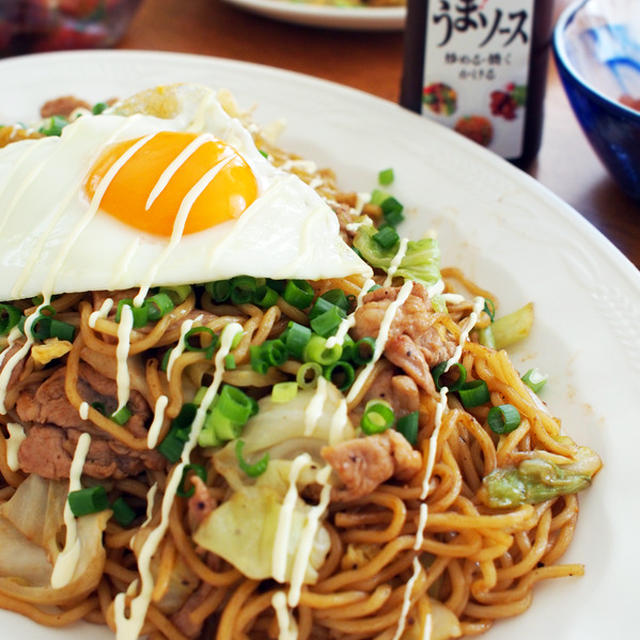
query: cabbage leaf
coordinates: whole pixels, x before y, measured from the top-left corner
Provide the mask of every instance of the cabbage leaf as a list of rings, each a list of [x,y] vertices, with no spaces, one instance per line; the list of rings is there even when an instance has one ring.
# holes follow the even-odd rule
[[[395,275],[416,281],[428,286],[436,284],[440,279],[440,252],[438,242],[433,238],[423,238],[416,241],[409,241],[406,253]],[[398,250],[398,244],[388,248],[383,248],[372,238],[378,230],[371,225],[361,225],[358,230],[353,242],[354,246],[360,253],[364,260],[372,266],[388,271],[392,261]]]
[[[0,592],[27,602],[43,605],[62,605],[83,599],[96,588],[102,576],[106,557],[102,541],[103,531],[112,512],[108,510],[77,518],[77,531],[81,549],[80,557],[70,582],[62,588],[51,588],[51,575],[55,561],[60,551],[56,541],[64,526],[63,513],[68,491],[68,483],[44,479],[32,473],[18,488],[10,500],[0,506]]]

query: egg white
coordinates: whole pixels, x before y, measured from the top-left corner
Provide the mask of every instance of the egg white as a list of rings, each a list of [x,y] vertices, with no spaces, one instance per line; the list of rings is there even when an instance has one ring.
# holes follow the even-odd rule
[[[325,201],[298,177],[275,168],[259,153],[248,130],[225,112],[212,90],[196,85],[182,85],[171,90],[175,105],[169,118],[140,114],[128,115],[132,102],[99,116],[84,115],[67,126],[61,136],[16,142],[0,150],[0,266],[3,276],[0,286],[0,300],[82,291],[206,282],[244,274],[259,277],[317,279],[370,273],[370,268],[340,239],[338,219]],[[98,210],[94,212],[83,189],[85,178],[106,147],[117,142],[134,139],[163,131],[207,132],[234,147],[250,167],[258,183],[258,196],[239,218],[181,238],[174,248],[168,251],[169,240],[139,231]]]

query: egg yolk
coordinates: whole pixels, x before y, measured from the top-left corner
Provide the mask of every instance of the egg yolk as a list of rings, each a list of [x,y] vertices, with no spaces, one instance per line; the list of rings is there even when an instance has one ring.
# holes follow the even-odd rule
[[[131,227],[159,236],[171,236],[177,214],[183,201],[194,187],[199,194],[189,209],[183,233],[189,234],[201,231],[239,216],[257,197],[257,182],[251,169],[235,149],[219,140],[207,140],[171,169],[168,182],[147,209],[149,197],[161,177],[176,159],[198,136],[194,134],[181,132],[161,132],[152,137],[121,166],[109,184],[100,203],[100,209]],[[92,168],[85,184],[85,192],[91,200],[100,182],[122,155],[141,138],[114,144],[108,148]],[[204,176],[210,172],[210,179]]]

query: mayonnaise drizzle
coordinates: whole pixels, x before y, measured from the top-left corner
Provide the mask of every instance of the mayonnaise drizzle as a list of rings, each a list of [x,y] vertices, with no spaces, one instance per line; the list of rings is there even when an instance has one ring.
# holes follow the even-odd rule
[[[127,359],[129,353],[131,333],[133,328],[133,311],[129,305],[122,305],[120,320],[117,333],[118,341],[116,349],[116,358],[117,372],[116,376],[118,405],[117,411],[123,408],[126,404],[129,398],[130,392],[130,378]]]
[[[178,245],[183,235],[185,225],[189,214],[196,200],[224,167],[236,157],[232,150],[226,149],[217,164],[206,172],[187,193],[181,202],[174,221],[171,237],[158,258],[151,264],[138,293],[134,299],[134,304],[140,307],[146,297],[159,268]]]
[[[180,331],[180,335],[176,346],[172,349],[167,362],[167,380],[170,382],[173,368],[176,361],[185,350],[185,336],[191,329],[195,321],[201,319],[202,316],[199,316],[195,319],[187,319],[181,324]]]
[[[174,468],[168,479],[161,505],[161,519],[157,527],[151,531],[141,548],[138,557],[138,569],[141,581],[140,592],[130,603],[130,617],[125,615],[126,593],[119,593],[114,600],[114,612],[117,640],[137,640],[144,623],[154,586],[154,580],[150,566],[152,557],[163,539],[169,525],[169,517],[175,496],[181,480],[185,465],[189,463],[191,453],[195,447],[208,410],[221,384],[224,371],[224,359],[229,352],[233,341],[237,333],[242,331],[242,326],[237,323],[230,323],[222,330],[221,343],[214,360],[215,366],[212,383],[207,390],[194,418],[191,429],[189,439],[184,448],[180,461]]]
[[[320,526],[320,519],[324,514],[328,506],[332,487],[328,482],[332,469],[331,465],[327,465],[317,473],[316,480],[322,487],[319,503],[309,509],[306,522],[299,541],[297,550],[294,560],[290,581],[290,586],[288,596],[288,603],[291,608],[298,605],[305,574],[310,560],[314,540]]]
[[[275,611],[279,627],[278,640],[297,640],[298,634],[297,625],[287,606],[287,599],[284,591],[279,590],[272,597],[272,605]]]
[[[167,186],[172,178],[179,169],[195,152],[199,148],[206,142],[216,140],[211,134],[202,134],[189,143],[167,167],[163,172],[150,193],[145,206],[145,211],[149,210],[157,198]]]
[[[157,445],[159,436],[164,420],[165,411],[169,400],[166,395],[160,395],[156,401],[154,411],[154,417],[147,434],[147,445],[149,449],[154,449]]]
[[[414,585],[422,569],[420,562],[417,556],[413,559],[413,574],[406,584],[402,606],[401,613],[393,640],[399,640],[405,629],[407,618],[411,604],[411,597]]]
[[[399,247],[390,264],[387,272],[387,276],[383,284],[386,287],[391,285],[394,277],[404,258],[405,257],[408,245],[408,238],[404,237],[400,241]]]
[[[79,413],[80,417],[84,420],[87,420],[89,415],[89,404],[85,401],[83,401],[80,406],[79,409]]]
[[[102,303],[99,309],[91,313],[88,320],[88,324],[91,328],[95,328],[96,324],[99,319],[103,319],[107,317],[112,308],[114,304],[114,300],[111,298],[106,298]]]
[[[286,494],[279,514],[277,530],[274,539],[272,554],[272,572],[273,578],[279,582],[284,582],[286,578],[286,570],[289,541],[291,533],[291,528],[292,518],[296,503],[299,497],[296,483],[300,474],[304,468],[312,464],[312,459],[308,453],[304,453],[297,456],[292,462],[288,477],[289,481],[289,487]]]
[[[17,471],[20,467],[18,457],[18,451],[22,442],[27,438],[23,427],[21,424],[9,422],[7,426],[9,437],[6,441],[6,458],[8,467],[12,471]]]
[[[81,545],[77,535],[77,522],[71,510],[68,499],[66,499],[64,510],[64,521],[66,528],[65,546],[56,559],[51,576],[51,586],[55,589],[64,587],[72,580],[81,552]],[[70,469],[69,488],[69,493],[82,489],[81,480],[81,475],[91,442],[91,436],[85,432],[80,435],[74,454]]]

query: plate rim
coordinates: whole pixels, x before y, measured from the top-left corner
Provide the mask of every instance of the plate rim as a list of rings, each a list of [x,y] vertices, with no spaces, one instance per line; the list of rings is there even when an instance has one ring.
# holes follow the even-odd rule
[[[226,3],[240,9],[278,20],[296,23],[314,27],[336,28],[354,30],[374,30],[395,31],[404,29],[407,12],[406,7],[341,7],[326,5],[316,5],[290,0],[222,0]]]
[[[536,198],[536,204],[546,205],[562,218],[564,224],[579,234],[579,240],[584,239],[585,252],[591,247],[595,248],[597,258],[604,260],[624,279],[624,291],[640,299],[640,271],[597,229],[574,209],[533,178],[503,160],[497,156],[446,128],[425,118],[407,111],[392,102],[353,88],[304,74],[259,64],[193,54],[135,50],[61,52],[29,55],[0,61],[0,80],[5,69],[25,63],[32,64],[31,73],[45,57],[57,67],[64,59],[81,58],[90,55],[96,60],[103,62],[120,57],[122,61],[144,64],[151,60],[154,65],[172,60],[189,65],[221,66],[228,71],[259,73],[288,82],[299,82],[305,86],[329,91],[331,97],[341,102],[345,100],[349,111],[355,105],[371,104],[377,110],[395,118],[411,119],[411,125],[419,130],[419,136],[433,135],[437,143],[447,143],[458,153],[465,153],[472,162],[480,162],[504,176],[516,187]],[[598,503],[603,511],[598,512],[598,505],[592,503],[591,508],[595,510],[594,516],[608,524],[610,505]],[[610,465],[601,472],[606,474],[611,485],[611,475],[616,474],[615,487],[620,488],[618,473],[626,473],[626,469],[620,470]],[[46,640],[65,637],[65,632],[50,632],[47,628]],[[632,505],[633,509],[627,516],[638,518],[638,507]],[[619,594],[619,600],[630,599],[631,593]],[[625,618],[616,623],[630,624],[632,620]],[[594,557],[583,558],[591,564],[595,564]],[[534,617],[538,608],[534,605],[530,614]],[[600,583],[600,594],[607,584]],[[587,523],[583,523],[579,531],[584,531]],[[574,590],[578,593],[582,587],[576,586]],[[577,638],[572,632],[566,637]],[[633,560],[628,560],[629,569]],[[504,198],[509,200],[510,192]],[[521,627],[523,616],[519,617]],[[335,163],[339,167],[339,157]],[[307,138],[314,139],[311,133]],[[609,438],[615,439],[614,433]],[[614,568],[619,571],[617,563]]]

